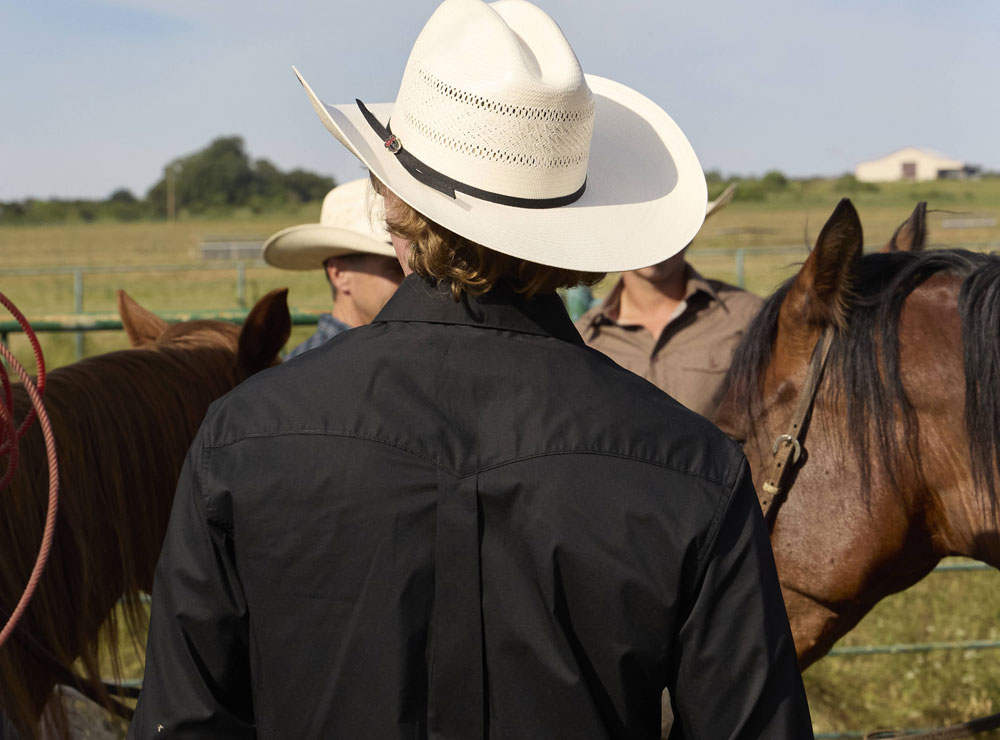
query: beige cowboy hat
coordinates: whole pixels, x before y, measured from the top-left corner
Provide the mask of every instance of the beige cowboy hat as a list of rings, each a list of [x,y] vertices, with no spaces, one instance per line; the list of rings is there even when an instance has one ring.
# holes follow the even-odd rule
[[[355,253],[366,253],[396,257],[383,221],[375,218],[368,206],[369,178],[362,178],[333,188],[324,198],[319,223],[297,225],[282,230],[269,237],[262,249],[262,256],[265,262],[278,268],[296,270],[309,270],[323,267],[326,260],[332,257]]]
[[[477,243],[512,256],[552,266],[596,272],[628,270],[655,264],[681,250],[697,233],[705,216],[707,197],[705,178],[693,149],[676,123],[654,102],[622,84],[583,73],[576,56],[554,20],[526,0],[445,0],[425,25],[413,46],[395,103],[326,105],[295,70],[324,126],[392,192],[424,216]]]

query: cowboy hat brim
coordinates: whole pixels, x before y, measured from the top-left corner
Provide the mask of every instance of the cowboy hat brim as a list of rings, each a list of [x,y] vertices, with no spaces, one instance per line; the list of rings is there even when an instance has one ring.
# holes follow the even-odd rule
[[[503,205],[458,192],[453,198],[419,182],[403,167],[365,119],[357,105],[326,105],[318,98],[300,74],[294,70],[326,128],[393,193],[424,216],[467,239],[510,256],[555,267],[592,272],[615,272],[636,269],[661,262],[684,248],[694,238],[705,219],[707,190],[703,172],[691,145],[674,121],[654,102],[622,84],[591,75],[585,76],[595,101],[595,123],[588,164],[586,190],[577,201],[557,208],[526,208]],[[383,126],[389,121],[394,103],[366,105]]]
[[[323,225],[318,223],[292,226],[275,233],[265,243],[262,249],[262,256],[265,262],[275,267],[292,270],[309,270],[322,268],[326,259],[349,254],[362,253],[396,257],[395,252],[391,244],[348,229]]]

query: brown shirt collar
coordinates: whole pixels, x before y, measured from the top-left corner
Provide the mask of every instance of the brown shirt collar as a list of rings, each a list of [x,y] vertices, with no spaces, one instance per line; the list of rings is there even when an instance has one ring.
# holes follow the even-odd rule
[[[682,315],[691,305],[693,297],[699,293],[704,293],[710,301],[720,302],[724,306],[717,293],[709,282],[690,264],[685,263],[686,271],[686,287],[682,303],[683,307],[677,316]],[[604,322],[618,323],[617,319],[623,287],[623,281],[621,277],[604,300],[593,313],[590,323],[591,326]]]

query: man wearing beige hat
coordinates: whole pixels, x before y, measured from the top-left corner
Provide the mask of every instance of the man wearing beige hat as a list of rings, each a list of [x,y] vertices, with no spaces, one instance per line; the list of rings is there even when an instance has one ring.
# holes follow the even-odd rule
[[[578,319],[576,325],[586,343],[610,357],[623,367],[645,378],[697,413],[712,419],[721,399],[722,385],[734,351],[746,328],[761,306],[762,300],[752,293],[718,280],[704,278],[685,259],[686,249],[656,265],[624,273],[606,298]],[[706,220],[731,201],[736,188],[734,183],[707,207]]]
[[[583,343],[556,291],[661,262],[689,244],[704,219],[707,196],[704,174],[688,139],[662,107],[625,85],[585,73],[555,21],[527,0],[445,0],[416,37],[395,103],[326,105],[304,84],[310,101],[327,129],[367,167],[384,202],[387,226],[406,278],[375,320],[243,383],[208,412],[182,471],[153,587],[144,684],[129,735],[137,739],[334,738],[356,740],[655,740],[660,737],[664,689],[672,706],[671,740],[808,740],[813,733],[764,519],[742,450],[709,422]]]
[[[346,330],[369,323],[388,301],[404,277],[382,220],[369,207],[370,188],[368,178],[347,182],[331,190],[324,199],[319,223],[294,226],[278,232],[268,239],[262,251],[264,261],[277,268],[296,270],[324,270],[334,301],[332,312],[319,317],[316,332],[285,355],[287,360],[319,346]]]

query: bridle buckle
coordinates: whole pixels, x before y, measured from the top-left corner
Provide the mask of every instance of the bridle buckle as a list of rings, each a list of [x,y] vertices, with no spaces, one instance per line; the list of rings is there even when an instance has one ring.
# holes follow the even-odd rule
[[[782,443],[792,444],[793,449],[792,457],[793,463],[797,463],[801,455],[801,445],[798,439],[789,434],[782,434],[775,439],[772,449],[772,455],[776,457],[779,447]]]

